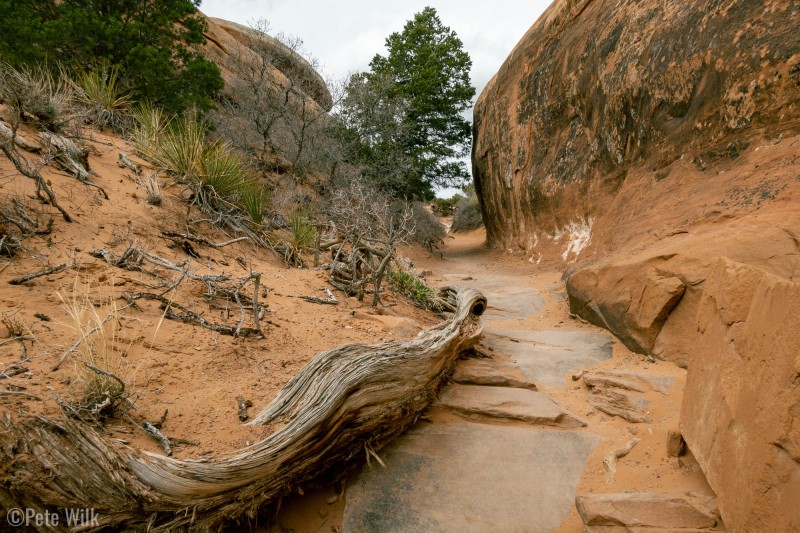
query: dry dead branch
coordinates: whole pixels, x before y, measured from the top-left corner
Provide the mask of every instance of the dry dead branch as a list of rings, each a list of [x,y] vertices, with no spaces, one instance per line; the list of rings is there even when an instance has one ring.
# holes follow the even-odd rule
[[[330,289],[324,288],[319,289],[325,291],[328,296],[329,297],[325,298],[314,296],[300,296],[299,298],[312,303],[324,304],[333,305],[338,305],[339,301],[338,300]]]
[[[263,307],[259,302],[261,273],[253,272],[239,280],[231,280],[231,276],[210,274],[206,275],[193,274],[188,263],[175,263],[141,249],[135,245],[131,245],[119,257],[105,247],[88,253],[94,257],[100,258],[114,266],[128,270],[141,272],[163,281],[166,287],[167,283],[157,272],[143,268],[145,262],[167,270],[179,272],[180,276],[177,282],[171,282],[164,291],[159,294],[143,292],[127,296],[128,306],[133,305],[140,299],[160,301],[166,318],[194,324],[227,335],[244,336],[257,334],[264,337],[260,324]],[[202,282],[206,288],[206,297],[210,300],[221,298],[237,304],[242,317],[236,327],[209,322],[201,315],[165,297],[165,294],[176,288],[185,279]],[[244,327],[247,308],[253,311],[254,328]],[[242,291],[250,281],[253,285],[252,298],[245,296]],[[173,309],[177,309],[181,313],[176,313]]]
[[[617,459],[624,457],[632,450],[634,446],[640,442],[640,439],[634,438],[629,441],[626,445],[618,449],[612,451],[605,456],[603,460],[603,465],[609,474],[610,480],[613,480],[616,472],[616,463]]]
[[[455,315],[409,341],[392,341],[376,345],[351,344],[320,353],[293,378],[250,424],[284,423],[264,440],[216,461],[187,461],[130,449],[84,423],[74,420],[21,414],[8,424],[0,452],[0,505],[4,508],[24,507],[43,508],[93,507],[98,514],[101,528],[161,531],[184,529],[200,531],[215,530],[243,516],[254,516],[260,509],[332,469],[341,471],[363,459],[364,449],[375,452],[415,422],[431,402],[448,377],[460,353],[476,344],[482,330],[480,319],[487,302],[479,292],[470,289],[448,288],[458,299]]]
[[[8,283],[12,285],[20,285],[40,277],[58,273],[75,265],[73,264],[62,263],[41,271],[29,274],[22,277],[9,280]]]
[[[42,176],[38,167],[34,165],[25,157],[21,155],[17,149],[17,136],[18,121],[12,123],[11,133],[6,141],[0,142],[0,151],[10,160],[17,171],[25,177],[35,181],[36,185],[36,195],[43,203],[47,203],[51,205],[59,211],[66,222],[72,222],[71,216],[58,202],[55,195],[47,182]]]
[[[141,168],[136,165],[130,161],[124,152],[120,151],[118,155],[119,158],[118,165],[121,168],[127,168],[133,172],[137,176],[142,172]]]
[[[0,379],[4,379],[13,377],[17,375],[22,374],[29,371],[29,368],[25,367],[19,366],[18,367],[16,363],[11,365],[7,368],[1,371],[0,372]],[[18,340],[22,339],[22,337],[17,337],[12,340]]]
[[[238,408],[238,416],[239,420],[243,422],[249,419],[249,415],[246,411],[253,405],[250,400],[246,400],[243,396],[240,395],[236,397]]]
[[[34,144],[18,133],[14,134],[10,128],[1,122],[0,123],[0,142],[6,142],[12,139],[15,145],[26,151],[33,153],[37,153],[41,151],[41,147]]]
[[[249,240],[249,237],[243,236],[219,243],[214,243],[203,237],[190,234],[190,233],[183,234],[178,232],[170,231],[161,231],[162,235],[173,240],[186,240],[210,246],[214,248],[221,248],[239,242]]]

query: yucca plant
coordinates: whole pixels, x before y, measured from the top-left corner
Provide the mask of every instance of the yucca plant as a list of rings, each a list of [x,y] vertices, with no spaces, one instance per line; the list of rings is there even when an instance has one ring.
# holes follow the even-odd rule
[[[241,158],[225,143],[216,142],[206,145],[200,156],[197,178],[204,189],[218,198],[233,199],[241,192],[243,185],[248,178],[245,166]]]
[[[290,243],[297,253],[301,254],[306,253],[311,249],[314,244],[316,229],[314,225],[306,213],[299,211],[290,219],[291,239]]]
[[[167,116],[161,109],[145,104],[134,109],[133,116],[137,123],[134,133],[134,140],[140,155],[154,164],[165,169],[181,181],[192,182],[200,179],[202,172],[201,167],[203,155],[206,149],[205,130],[202,124],[195,119],[178,120]]]
[[[166,129],[172,121],[172,117],[168,116],[161,108],[155,107],[147,102],[136,105],[131,108],[131,113],[136,123],[136,127],[134,131],[135,140],[138,142],[140,136],[146,141],[152,141],[159,137]]]
[[[122,94],[118,76],[118,67],[102,64],[92,70],[86,71],[78,76],[78,98],[80,102],[87,106],[93,121],[100,127],[109,126],[118,130],[124,125],[129,115],[128,109],[132,101],[131,96]]]
[[[258,226],[261,226],[267,214],[269,205],[269,195],[267,191],[261,184],[252,179],[243,184],[240,196],[240,205],[248,215],[253,223]]]

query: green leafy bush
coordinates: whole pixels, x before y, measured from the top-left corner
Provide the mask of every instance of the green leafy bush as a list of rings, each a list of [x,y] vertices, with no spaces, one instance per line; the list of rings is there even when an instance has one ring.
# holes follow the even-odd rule
[[[410,298],[415,305],[427,309],[431,308],[434,302],[436,295],[435,291],[426,285],[426,283],[421,279],[408,272],[391,269],[388,274],[389,281],[394,290]]]
[[[119,65],[118,89],[140,100],[149,100],[175,114],[189,109],[208,110],[224,85],[219,69],[215,64],[205,59],[195,46],[205,43],[206,22],[198,10],[199,0],[136,0],[116,1],[70,0],[0,0],[0,49],[5,60],[16,67],[41,65],[47,63],[52,66],[60,65],[72,74],[103,65]]]
[[[441,217],[449,216],[453,215],[456,205],[465,197],[460,194],[456,194],[447,199],[443,198],[435,198],[431,204],[432,209],[435,214]]]

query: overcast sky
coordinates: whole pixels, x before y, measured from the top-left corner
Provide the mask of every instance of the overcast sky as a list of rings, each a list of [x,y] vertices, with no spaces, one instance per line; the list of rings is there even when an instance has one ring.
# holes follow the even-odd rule
[[[306,49],[319,60],[323,75],[341,78],[352,72],[367,70],[369,62],[376,53],[386,54],[385,39],[393,32],[402,30],[405,23],[426,6],[435,7],[443,23],[456,32],[473,61],[472,82],[477,90],[476,97],[499,68],[516,44],[549,4],[550,0],[400,0],[393,1],[367,0],[344,0],[323,2],[319,0],[203,0],[200,9],[207,15],[245,24],[261,18],[269,21],[273,34],[282,32],[302,38]]]

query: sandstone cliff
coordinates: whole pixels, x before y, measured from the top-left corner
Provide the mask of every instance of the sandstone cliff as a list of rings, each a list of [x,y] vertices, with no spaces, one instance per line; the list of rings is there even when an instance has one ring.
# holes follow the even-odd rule
[[[556,1],[527,33],[480,96],[475,107],[474,174],[491,245],[532,250],[547,237],[592,227],[592,241],[606,248],[628,238],[636,230],[627,228],[625,237],[605,235],[601,243],[595,238],[605,216],[617,218],[605,225],[616,228],[623,215],[626,228],[639,224],[639,236],[648,232],[649,208],[655,198],[663,209],[672,205],[664,196],[688,172],[715,188],[720,163],[737,159],[760,135],[775,139],[800,130],[800,37],[800,8],[796,2],[783,1],[750,2],[741,0],[684,2],[601,0],[560,1]],[[684,219],[670,212],[662,225],[677,229]],[[574,249],[565,254],[572,260]]]
[[[235,76],[229,66],[231,57],[246,61],[249,57],[257,66],[260,62],[256,55],[266,53],[273,58],[274,71],[273,76],[294,82],[295,86],[302,87],[310,98],[328,112],[333,105],[332,98],[324,79],[307,60],[272,36],[260,35],[256,39],[251,28],[222,19],[207,17],[208,29],[205,35],[208,42],[203,48],[205,55],[220,66],[224,78],[228,81]]]
[[[588,321],[608,328],[631,350],[674,361],[689,370],[681,423],[686,439],[717,494],[726,525],[733,531],[782,531],[800,527],[800,504],[797,500],[800,400],[796,355],[800,349],[797,325],[786,312],[800,302],[800,34],[800,3],[787,1],[701,0],[694,2],[599,0],[556,1],[526,34],[481,95],[475,107],[473,169],[490,245],[526,253],[532,263],[563,267],[572,311]]]

